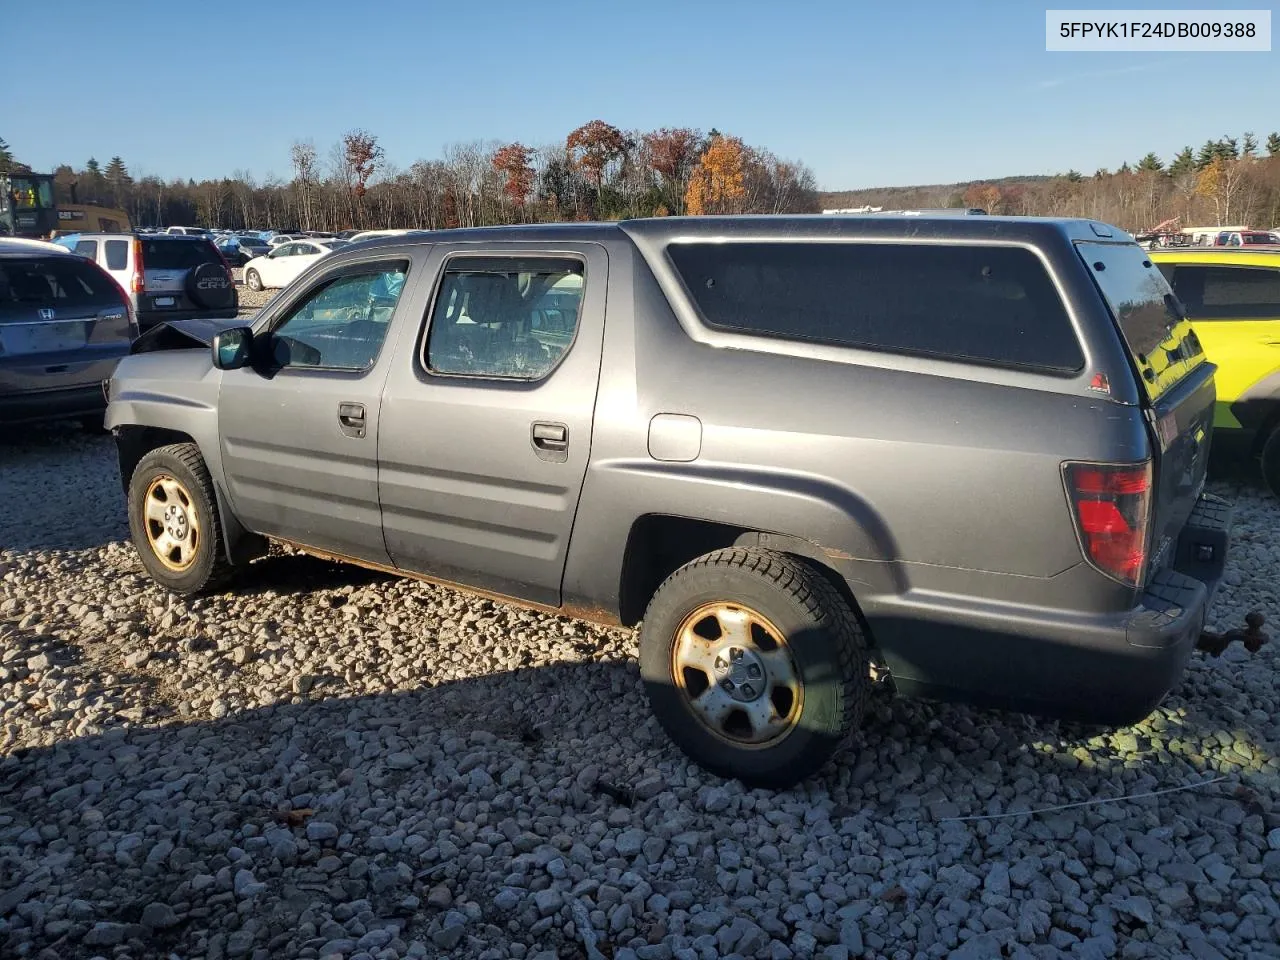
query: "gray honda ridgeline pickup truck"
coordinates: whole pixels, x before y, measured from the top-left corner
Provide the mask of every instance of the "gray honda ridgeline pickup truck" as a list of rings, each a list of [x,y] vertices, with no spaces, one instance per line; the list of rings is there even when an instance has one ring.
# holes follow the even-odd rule
[[[860,722],[873,682],[907,695],[945,697],[1109,724],[1137,722],[1177,683],[1197,640],[1228,549],[1229,507],[1202,492],[1215,396],[1214,374],[1166,281],[1128,234],[1095,221],[1022,218],[889,216],[685,218],[423,232],[359,243],[317,262],[247,325],[181,320],[144,333],[106,387],[133,539],[148,574],[178,595],[210,590],[264,551],[269,537],[315,553],[604,623],[640,626],[640,668],[653,710],[672,739],[706,769],[756,785],[782,787],[814,773]]]

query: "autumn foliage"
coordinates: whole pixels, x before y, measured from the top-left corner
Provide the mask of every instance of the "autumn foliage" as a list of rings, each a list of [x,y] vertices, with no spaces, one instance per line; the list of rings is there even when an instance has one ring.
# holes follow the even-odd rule
[[[519,142],[503,146],[494,152],[492,160],[492,167],[504,177],[502,190],[505,196],[519,207],[523,207],[529,199],[534,184],[535,172],[530,163],[533,151]]]
[[[818,208],[813,174],[801,163],[779,161],[765,149],[748,146],[739,139],[679,126],[646,131],[624,129],[594,118],[550,145],[532,146],[518,142],[474,142],[449,144],[439,158],[417,161],[402,169],[390,162],[373,132],[353,129],[325,152],[306,139],[294,143],[287,157],[289,176],[283,180],[269,174],[262,183],[240,169],[227,178],[199,181],[128,175],[122,159],[110,180],[92,162],[79,171],[64,163],[55,170],[58,198],[67,203],[71,189],[78,189],[81,202],[118,200],[138,225],[198,224],[226,229],[303,229],[326,230],[410,227],[432,229],[516,222],[585,221],[683,214],[690,196],[701,211],[812,212]]]
[[[591,182],[599,189],[603,184],[604,173],[610,163],[622,157],[631,144],[618,128],[597,119],[589,122],[571,132],[566,139],[566,150],[572,162],[583,171]]]
[[[685,201],[687,212],[692,215],[741,213],[746,191],[746,181],[748,158],[747,148],[739,138],[720,135],[713,138],[702,155],[688,185]]]

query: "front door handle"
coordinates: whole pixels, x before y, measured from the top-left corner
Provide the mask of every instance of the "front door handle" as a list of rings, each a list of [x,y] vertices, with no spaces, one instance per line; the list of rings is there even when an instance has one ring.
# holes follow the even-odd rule
[[[555,462],[564,462],[567,458],[568,436],[568,426],[562,423],[539,421],[531,425],[531,443],[536,453],[540,458]]]
[[[338,406],[338,420],[342,431],[345,435],[357,438],[364,438],[366,430],[366,424],[365,409],[363,404],[351,402],[341,402]]]

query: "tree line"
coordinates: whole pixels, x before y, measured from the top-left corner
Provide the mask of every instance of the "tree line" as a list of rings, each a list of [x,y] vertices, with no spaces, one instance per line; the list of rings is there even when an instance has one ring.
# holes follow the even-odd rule
[[[260,183],[245,169],[216,180],[167,179],[130,171],[122,157],[114,156],[104,165],[94,157],[78,169],[67,163],[55,167],[55,202],[100,204],[125,210],[134,224],[146,226],[191,225],[236,229],[265,228],[319,230],[387,228],[442,228],[530,222],[602,220],[680,214],[818,212],[815,176],[803,163],[780,159],[770,151],[714,129],[666,128],[650,131],[625,131],[597,118],[570,132],[563,142],[534,148],[520,143],[474,142],[449,145],[440,159],[417,161],[404,170],[391,163],[375,135],[363,129],[352,130],[322,155],[311,140],[297,141],[290,146],[290,179],[271,177]],[[0,139],[0,167],[20,165]]]
[[[1227,136],[1205,142],[1198,150],[1187,145],[1166,163],[1154,151],[1115,170],[1099,169],[1089,177],[1073,169],[1059,175],[921,187],[858,190],[819,195],[825,208],[870,205],[892,208],[979,207],[993,214],[1086,217],[1112,223],[1137,234],[1177,219],[1177,226],[1241,224],[1265,229],[1280,226],[1280,133],[1270,133],[1262,145],[1252,132],[1239,137]]]
[[[131,171],[121,157],[54,169],[57,202],[98,203],[125,209],[138,225],[190,224],[233,229],[269,227],[326,230],[396,227],[426,228],[711,213],[802,213],[868,204],[893,208],[978,206],[994,214],[1090,217],[1140,233],[1177,218],[1180,226],[1242,224],[1266,228],[1280,225],[1280,133],[1270,133],[1261,144],[1251,132],[1207,141],[1197,150],[1187,145],[1167,162],[1153,152],[1115,169],[947,185],[861,190],[819,194],[810,169],[714,129],[667,128],[651,131],[626,131],[597,119],[570,132],[563,142],[534,148],[520,143],[474,142],[450,145],[439,160],[421,160],[402,170],[388,160],[375,134],[353,129],[322,156],[312,141],[296,141],[290,149],[290,177],[257,181],[244,169],[218,180],[167,180]],[[21,165],[0,139],[0,171]]]

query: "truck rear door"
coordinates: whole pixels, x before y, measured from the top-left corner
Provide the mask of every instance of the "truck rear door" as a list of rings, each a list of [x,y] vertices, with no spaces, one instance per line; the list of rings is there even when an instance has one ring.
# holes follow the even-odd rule
[[[549,247],[531,244],[435,244],[427,267],[435,278],[424,312],[424,327],[412,343],[404,338],[383,395],[378,449],[380,497],[386,546],[397,568],[548,605],[558,605],[571,534],[589,460],[603,340],[608,258],[602,245],[568,241]]]
[[[1216,397],[1214,377],[1215,367],[1208,359],[1165,278],[1137,243],[1078,242],[1077,249],[1109,307],[1128,350],[1142,389],[1153,453],[1154,495],[1149,572],[1160,568],[1172,559],[1172,547],[1197,501],[1204,485]]]

